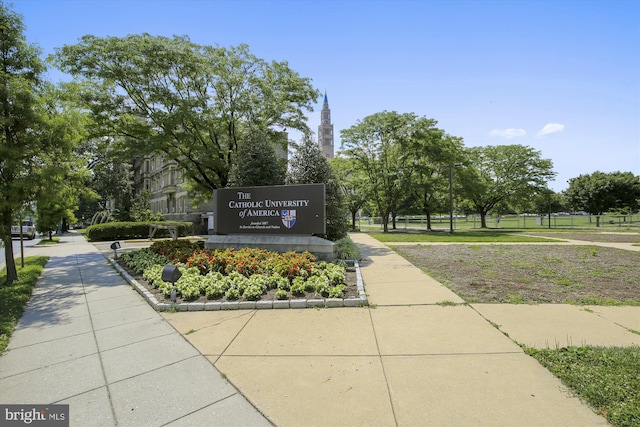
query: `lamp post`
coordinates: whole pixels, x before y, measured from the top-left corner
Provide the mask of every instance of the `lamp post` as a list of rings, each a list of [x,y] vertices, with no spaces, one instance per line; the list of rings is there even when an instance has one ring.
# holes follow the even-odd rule
[[[454,233],[453,218],[453,168],[459,168],[463,165],[459,163],[452,164],[446,165],[441,166],[449,168],[449,202],[450,224],[450,233],[452,234]]]

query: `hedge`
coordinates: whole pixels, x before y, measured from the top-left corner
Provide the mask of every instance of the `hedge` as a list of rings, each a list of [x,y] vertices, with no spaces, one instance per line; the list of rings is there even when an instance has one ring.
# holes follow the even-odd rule
[[[193,233],[193,223],[189,222],[163,221],[161,222],[153,221],[148,222],[111,222],[89,226],[86,230],[86,235],[89,241],[99,241],[120,239],[149,238],[149,226],[157,224],[164,226],[174,226],[178,227],[178,236],[185,236]],[[169,231],[160,229],[154,233],[154,238],[159,238],[170,237]]]

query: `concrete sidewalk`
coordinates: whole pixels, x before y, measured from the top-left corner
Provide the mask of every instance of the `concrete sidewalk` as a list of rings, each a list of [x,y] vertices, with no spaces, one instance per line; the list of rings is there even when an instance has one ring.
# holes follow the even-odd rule
[[[464,301],[378,241],[365,234],[352,234],[352,238],[360,247],[366,260],[360,264],[371,308],[336,308],[320,310],[167,313],[163,315],[197,348],[249,399],[279,426],[309,425],[322,426],[356,425],[511,426],[607,425],[606,421],[577,399],[551,374],[492,324],[491,317],[499,318],[501,327],[510,331],[524,342],[535,342],[518,323],[520,312],[494,313],[491,308],[449,304]],[[618,311],[614,322],[612,313],[589,313],[572,306],[562,306],[553,324],[545,323],[549,337],[566,337],[564,327],[590,314],[590,334],[575,337],[574,343],[635,345],[640,337],[619,324],[632,325],[640,312],[637,307],[624,313]],[[540,322],[547,314],[542,310],[537,318],[528,322]]]
[[[191,345],[139,296],[110,265],[99,251],[78,234],[66,234],[58,245],[31,248],[25,255],[47,255],[51,257],[10,342],[9,351],[0,358],[0,404],[70,404],[70,426],[216,426],[270,426],[270,422],[254,407]]]
[[[70,403],[72,425],[162,426],[269,425],[269,420],[280,426],[342,426],[365,425],[400,426],[514,426],[607,425],[606,421],[572,395],[563,384],[513,342],[540,347],[571,344],[616,345],[639,345],[640,307],[581,307],[558,305],[523,306],[482,304],[463,305],[463,300],[378,241],[361,232],[350,235],[363,251],[361,268],[371,307],[291,310],[262,310],[156,313],[114,271],[95,247],[76,235],[67,236],[59,246],[34,249],[25,255],[50,252],[52,257],[12,340],[9,352],[0,358],[0,403]]]

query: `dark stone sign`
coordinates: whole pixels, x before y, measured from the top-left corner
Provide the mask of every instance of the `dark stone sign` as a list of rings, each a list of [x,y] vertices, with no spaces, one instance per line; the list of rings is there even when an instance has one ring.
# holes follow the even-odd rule
[[[216,210],[214,216],[214,230],[216,234],[262,234],[303,235],[326,234],[325,191],[325,184],[307,184],[305,185],[292,185],[220,189],[214,191],[214,198],[216,205]]]

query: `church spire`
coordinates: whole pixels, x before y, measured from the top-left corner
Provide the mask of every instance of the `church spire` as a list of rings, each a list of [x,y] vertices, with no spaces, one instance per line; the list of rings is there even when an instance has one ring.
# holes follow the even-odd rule
[[[333,125],[331,122],[331,114],[328,102],[327,94],[325,89],[323,105],[321,112],[321,123],[318,128],[318,142],[323,152],[328,159],[334,158],[334,142]]]

